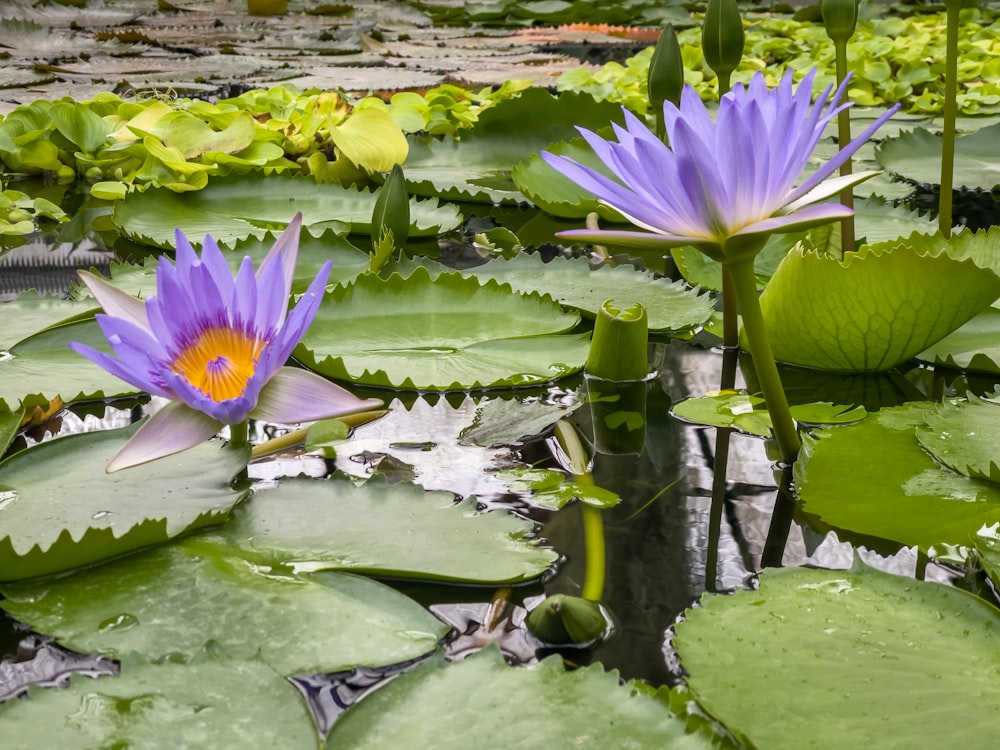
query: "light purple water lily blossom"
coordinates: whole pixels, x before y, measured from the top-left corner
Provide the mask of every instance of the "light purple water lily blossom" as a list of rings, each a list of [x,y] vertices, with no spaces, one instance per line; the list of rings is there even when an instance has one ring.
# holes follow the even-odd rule
[[[206,236],[200,259],[180,229],[176,234],[176,266],[162,256],[156,273],[157,293],[143,302],[112,286],[100,276],[81,271],[81,278],[105,312],[96,317],[116,357],[75,341],[70,348],[137,388],[172,402],[151,416],[106,467],[111,472],[186,450],[215,435],[223,425],[234,425],[250,417],[282,423],[318,420],[381,406],[378,399],[361,399],[314,373],[284,365],[316,315],[332,265],[326,262],[292,311],[288,311],[302,219],[299,213],[281,234],[256,272],[250,258],[245,256],[235,278],[215,240]]]
[[[617,142],[608,141],[585,129],[579,131],[616,180],[564,156],[541,153],[550,165],[646,232],[603,230],[569,230],[559,236],[580,240],[661,249],[693,245],[718,261],[736,261],[754,257],[771,233],[798,230],[850,215],[852,210],[837,203],[812,205],[878,173],[864,172],[827,180],[899,107],[893,107],[803,181],[797,184],[828,122],[851,103],[841,103],[849,78],[844,81],[830,100],[831,86],[812,104],[813,69],[793,91],[791,70],[776,88],[769,90],[759,71],[745,89],[740,83],[721,99],[715,122],[692,86],[685,86],[679,108],[667,100],[663,106],[668,146],[626,109],[625,128],[614,125]]]

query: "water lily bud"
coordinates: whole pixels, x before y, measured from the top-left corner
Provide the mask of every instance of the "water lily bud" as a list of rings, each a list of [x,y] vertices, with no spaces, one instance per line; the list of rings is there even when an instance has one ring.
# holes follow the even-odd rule
[[[602,304],[596,317],[591,346],[586,365],[587,372],[600,378],[616,381],[642,380],[649,372],[647,345],[648,341],[648,317],[645,309],[639,302],[622,307],[609,299]]]
[[[390,231],[394,248],[401,248],[407,240],[410,226],[409,201],[406,189],[404,173],[400,165],[396,164],[386,179],[377,197],[372,220],[372,237],[374,242],[381,242]]]
[[[720,79],[727,78],[737,68],[742,58],[744,45],[744,29],[736,0],[708,0],[704,21],[702,39],[703,52],[706,62]]]
[[[854,33],[856,27],[858,14],[858,0],[822,0],[821,9],[823,20],[828,35],[832,40],[846,42]]]
[[[601,638],[607,630],[609,624],[599,603],[578,597],[557,594],[547,598],[527,615],[525,623],[531,633],[546,643],[561,645],[590,643]]]
[[[675,30],[671,24],[667,24],[662,30],[650,61],[647,83],[648,96],[651,107],[656,111],[661,111],[665,100],[679,105],[680,97],[684,82],[684,74],[682,54]]]

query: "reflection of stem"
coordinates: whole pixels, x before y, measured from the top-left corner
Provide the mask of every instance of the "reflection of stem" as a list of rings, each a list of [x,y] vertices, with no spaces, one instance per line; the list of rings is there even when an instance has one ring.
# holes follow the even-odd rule
[[[726,498],[728,461],[732,430],[728,428],[717,428],[714,460],[712,465],[713,477],[707,546],[706,551],[705,582],[707,591],[715,593],[718,573],[719,547],[721,539],[721,524]],[[720,390],[728,390],[734,388],[739,352],[735,349],[725,349],[723,356]]]
[[[772,423],[774,434],[781,452],[783,461],[789,464],[793,463],[798,454],[801,445],[777,368],[767,333],[759,302],[755,279],[753,258],[729,264],[745,332],[751,354]]]
[[[847,37],[835,39],[836,69],[836,74],[838,85],[842,82],[847,75]],[[842,259],[845,254],[855,250],[855,218],[852,214],[842,219]],[[851,141],[851,133],[849,109],[844,108],[838,114],[838,144],[840,149],[845,148]],[[853,208],[853,187],[848,186],[840,192],[840,203],[849,208]],[[840,168],[840,175],[850,175],[852,171],[852,159],[848,158]]]
[[[739,344],[737,305],[737,296],[728,264],[722,263],[722,270],[723,333],[723,345],[727,348],[736,348]]]
[[[792,466],[785,466],[782,470],[771,519],[761,558],[761,567],[781,567],[795,508],[795,501],[792,489]]]
[[[585,576],[581,595],[585,600],[600,602],[603,596],[606,568],[605,538],[602,511],[597,508],[581,503],[586,558],[585,565]],[[555,425],[554,432],[556,437],[569,459],[570,468],[578,482],[589,484],[593,483],[591,474],[587,469],[588,462],[586,453],[575,428],[565,420],[561,420]]]
[[[939,205],[939,230],[945,238],[950,237],[952,221],[952,202],[955,136],[957,108],[957,71],[959,15],[962,3],[958,0],[951,0],[945,3],[947,23],[946,40],[946,59],[943,133],[942,138],[942,154]]]

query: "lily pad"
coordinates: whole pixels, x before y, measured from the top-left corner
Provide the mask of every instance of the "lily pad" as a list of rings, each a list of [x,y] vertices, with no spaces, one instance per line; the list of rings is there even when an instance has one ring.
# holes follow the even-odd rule
[[[100,653],[119,658],[133,651],[149,659],[193,662],[210,641],[229,657],[252,660],[255,654],[280,675],[341,671],[361,665],[378,666],[414,659],[434,649],[448,628],[416,603],[391,588],[365,578],[333,572],[311,579],[256,568],[240,559],[201,554],[196,544],[178,544],[161,547],[41,583],[30,582],[2,585],[2,608],[33,628],[59,640],[62,645],[86,653]]]
[[[917,429],[916,436],[920,445],[939,461],[945,465],[964,475],[1000,483],[1000,447],[995,440],[996,426],[1000,417],[1000,404],[980,399],[969,393],[967,400],[953,403],[947,402],[940,404],[936,412],[926,418],[926,429]]]
[[[980,564],[995,586],[1000,586],[1000,524],[996,524],[980,529],[974,539],[975,551]]]
[[[714,427],[735,429],[745,434],[767,437],[771,435],[772,423],[763,398],[752,395],[745,391],[726,390],[704,396],[685,399],[675,404],[670,410],[673,415],[685,421]],[[838,405],[827,403],[795,404],[790,409],[793,417],[799,425],[811,426],[853,423],[865,418],[866,412],[863,407]]]
[[[436,390],[500,387],[545,383],[581,370],[589,348],[588,335],[564,335],[580,320],[576,314],[563,311],[552,299],[535,294],[512,294],[510,288],[491,280],[484,283],[452,272],[432,278],[426,268],[418,267],[408,278],[394,274],[386,280],[366,274],[352,284],[335,288],[325,296],[313,324],[294,353],[304,365],[332,378],[382,386]]]
[[[103,351],[110,351],[106,338],[94,318],[65,325],[55,326],[22,340],[10,348],[8,356],[0,359],[0,400],[13,407],[20,401],[28,408],[46,404],[57,395],[67,402],[132,394],[137,393],[135,388],[82,357],[68,347],[70,341],[85,343]]]
[[[181,228],[193,243],[209,234],[219,242],[229,245],[252,236],[262,238],[266,232],[283,229],[295,212],[302,211],[304,228],[316,236],[329,229],[341,234],[351,232],[366,234],[371,231],[371,220],[378,192],[345,188],[335,184],[318,184],[310,178],[281,175],[248,175],[214,179],[205,189],[189,194],[180,194],[165,188],[152,188],[142,192],[133,192],[115,206],[113,220],[124,234],[132,239],[161,247],[173,247],[175,229]],[[420,200],[410,198],[410,238],[432,236],[455,228],[462,222],[455,205],[441,203],[435,198]]]
[[[466,750],[471,738],[502,735],[505,747],[708,748],[717,746],[709,734],[687,734],[684,719],[671,712],[664,691],[655,695],[630,683],[621,685],[616,674],[605,672],[600,664],[568,672],[557,655],[528,668],[508,667],[498,649],[490,647],[452,665],[439,656],[392,681],[349,709],[335,724],[327,742],[326,748],[369,748],[416,747],[443,750]],[[448,721],[440,721],[442,707],[448,707]]]
[[[230,524],[197,538],[212,549],[237,550],[251,561],[271,565],[290,565],[298,569],[351,571],[373,575],[484,584],[520,582],[541,577],[558,558],[554,552],[526,539],[533,525],[501,512],[476,512],[474,498],[456,505],[452,493],[428,492],[411,483],[388,484],[374,479],[358,487],[344,478],[321,481],[299,479],[282,482],[278,488],[255,494],[253,500],[237,509]]]
[[[231,480],[247,463],[248,451],[222,449],[210,442],[181,453],[113,474],[105,474],[105,465],[137,428],[133,427],[76,435],[47,442],[17,453],[0,464],[0,580],[11,581],[58,572],[120,555],[167,540],[193,529],[222,521],[233,506],[245,497],[245,491],[232,489]]]
[[[925,549],[937,544],[968,545],[979,527],[1000,521],[1000,486],[961,475],[941,466],[922,449],[914,432],[936,413],[936,403],[915,402],[905,406],[883,409],[855,425],[826,429],[805,440],[803,450],[794,468],[794,477],[798,495],[805,511],[838,528]]]
[[[876,149],[876,159],[886,169],[913,182],[938,185],[941,177],[942,137],[922,128],[916,128],[884,143]],[[955,140],[954,169],[954,186],[991,191],[1000,181],[1000,124],[980,128],[974,133],[960,136]]]
[[[3,303],[4,323],[0,341],[0,349],[8,349],[18,342],[44,329],[65,321],[77,315],[92,312],[94,305],[41,295],[32,290],[21,293],[16,299]]]
[[[842,260],[794,248],[782,261],[761,297],[761,307],[777,360],[808,367],[851,372],[875,372],[890,369],[913,357],[966,322],[1000,295],[1000,278],[991,269],[979,267],[973,260],[958,260],[941,251],[936,254],[924,253],[905,241],[892,244],[866,245]]]
[[[197,663],[171,663],[150,664],[133,655],[123,660],[121,676],[93,679],[74,674],[67,689],[30,688],[26,698],[0,704],[5,742],[22,750],[94,747],[141,747],[145,750],[173,750],[184,747],[210,747],[214,750],[241,750],[248,747],[278,747],[290,750],[314,750],[317,744],[316,731],[305,704],[295,687],[260,660],[228,661],[203,659]]]
[[[840,747],[953,747],[958,736],[967,747],[990,747],[995,741],[995,716],[1000,707],[1000,660],[995,644],[1000,610],[965,591],[935,583],[926,583],[861,567],[847,572],[794,568],[770,570],[761,575],[759,589],[727,596],[703,595],[700,608],[688,609],[673,642],[687,675],[685,681],[700,705],[753,747],[797,750],[830,746],[832,737]]]
[[[516,291],[549,294],[566,306],[577,309],[590,318],[594,318],[603,303],[610,298],[623,305],[639,302],[646,308],[649,330],[680,332],[705,324],[715,307],[712,297],[690,288],[682,282],[674,282],[649,272],[637,270],[630,266],[606,266],[592,270],[586,258],[569,259],[558,257],[544,263],[537,254],[522,253],[509,260],[494,259],[484,265],[469,269],[464,273],[508,283]]]
[[[961,369],[993,373],[1000,373],[1000,309],[989,307],[978,314],[962,326],[918,355],[918,359]]]

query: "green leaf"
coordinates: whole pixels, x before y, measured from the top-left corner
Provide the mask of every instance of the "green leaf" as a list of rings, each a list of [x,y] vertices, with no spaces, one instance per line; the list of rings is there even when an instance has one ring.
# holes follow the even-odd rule
[[[57,130],[66,138],[82,151],[90,154],[94,153],[104,145],[111,131],[110,127],[105,120],[89,109],[74,103],[62,101],[53,103],[49,110],[49,114]]]
[[[374,479],[358,487],[343,478],[320,481],[300,479],[281,482],[278,488],[257,493],[250,502],[236,509],[232,521],[216,531],[198,536],[199,542],[220,550],[237,549],[250,560],[268,565],[291,565],[316,570],[342,570],[374,575],[485,584],[525,581],[540,577],[558,557],[555,553],[523,538],[533,525],[501,512],[476,512],[474,498],[456,505],[452,493],[428,492],[410,483],[387,484]]]
[[[552,144],[576,136],[575,126],[583,126],[594,130],[608,126],[611,121],[622,123],[621,107],[608,103],[597,103],[589,95],[569,94],[555,97],[539,86],[523,91],[517,99],[508,99],[483,112],[471,132],[463,132],[461,142],[451,138],[440,140],[410,136],[410,154],[404,166],[411,194],[491,202],[524,201],[511,177],[512,166]]]
[[[473,422],[460,433],[459,440],[460,445],[476,445],[484,447],[519,445],[531,438],[547,432],[555,423],[571,414],[582,405],[578,402],[570,405],[558,402],[548,403],[538,400],[523,401],[511,398],[496,398],[481,403],[476,409]]]
[[[876,149],[876,158],[883,167],[900,176],[917,183],[938,185],[941,177],[942,138],[922,128],[916,128],[886,142]],[[1000,183],[1000,124],[979,128],[975,133],[960,136],[955,140],[954,169],[954,186],[989,191]]]
[[[962,369],[993,373],[1000,373],[1000,309],[990,307],[985,309],[962,326],[918,355],[919,359]]]
[[[406,160],[409,148],[406,138],[400,129],[386,112],[372,108],[353,111],[352,115],[341,124],[330,128],[330,138],[343,155],[358,167],[375,172],[386,172]]]
[[[416,603],[391,588],[365,578],[331,571],[310,579],[258,568],[238,558],[222,558],[203,553],[197,544],[182,543],[157,548],[51,580],[3,585],[1,608],[38,631],[57,638],[63,646],[87,653],[102,653],[117,659],[133,651],[153,661],[193,662],[209,642],[231,658],[251,660],[256,656],[281,675],[343,671],[360,665],[379,666],[414,659],[432,650],[448,628]]]
[[[1000,524],[994,524],[979,530],[974,538],[975,552],[981,566],[995,586],[1000,586]]]
[[[935,403],[915,402],[902,407],[883,409],[855,425],[824,430],[805,440],[803,451],[793,470],[797,492],[806,512],[837,528],[924,549],[937,544],[968,545],[973,534],[981,527],[1000,521],[1000,487],[960,475],[942,467],[922,449],[915,436],[915,430],[937,411]]]
[[[94,319],[90,318],[44,330],[19,342],[8,350],[11,356],[0,360],[0,398],[10,406],[22,401],[26,407],[46,404],[58,395],[66,402],[136,393],[136,389],[70,349],[67,343],[74,341],[87,344],[104,351],[110,351],[105,337]]]
[[[616,493],[591,483],[575,482],[570,480],[561,472],[547,469],[529,468],[518,468],[497,472],[497,478],[507,482],[511,492],[530,491],[530,502],[540,507],[555,510],[561,509],[572,500],[578,500],[584,504],[603,509],[614,507],[621,502],[620,496]]]
[[[672,415],[691,423],[738,430],[743,433],[765,437],[771,436],[771,420],[763,398],[750,394],[744,390],[727,390],[704,396],[685,399],[675,404],[671,409]],[[809,426],[853,423],[865,419],[866,411],[862,406],[848,406],[825,403],[791,405],[792,416],[798,424]]]
[[[368,233],[378,193],[326,184],[321,185],[309,178],[284,175],[243,175],[212,180],[209,185],[195,194],[180,195],[169,189],[154,189],[132,193],[115,206],[114,221],[124,234],[134,240],[164,247],[173,247],[175,229],[180,227],[191,240],[199,240],[208,233],[219,242],[228,244],[251,237],[263,238],[265,232],[283,229],[297,211],[302,211],[304,227],[315,236],[332,227],[337,233]],[[451,230],[461,223],[459,212],[452,204],[440,204],[436,198],[422,201],[410,200],[410,237],[427,237]]]
[[[310,452],[318,452],[327,458],[336,458],[335,445],[347,439],[350,433],[350,429],[347,424],[338,419],[325,419],[316,422],[308,428],[305,443],[305,451]]]
[[[1000,625],[1000,611],[967,592],[941,584],[916,581],[867,568],[839,571],[790,568],[765,571],[756,591],[739,590],[733,596],[703,595],[700,607],[687,610],[673,640],[691,690],[700,705],[753,747],[797,750],[808,747],[890,747],[953,747],[957,736],[968,747],[990,747],[995,741],[995,716],[1000,707],[1000,683],[997,679],[996,633]]]
[[[210,747],[214,750],[243,750],[249,747],[313,750],[317,747],[316,729],[296,687],[259,660],[242,661],[202,660],[198,663],[175,664],[169,661],[150,665],[134,655],[123,660],[121,676],[94,679],[74,674],[67,689],[30,688],[27,698],[0,704],[5,742],[24,750],[95,747],[140,747],[146,750],[174,750],[185,747]]]
[[[965,401],[940,403],[937,411],[926,418],[926,429],[917,428],[916,437],[921,446],[943,464],[966,476],[1000,483],[1000,448],[994,440],[996,424],[1000,416],[1000,404],[982,400],[970,393]]]
[[[295,351],[295,356],[308,367],[332,378],[376,385],[433,390],[463,389],[544,383],[583,369],[589,345],[586,335],[562,335],[577,324],[578,316],[561,310],[553,300],[537,295],[512,294],[508,288],[489,280],[484,284],[456,273],[442,274],[433,279],[425,268],[419,267],[406,279],[394,273],[387,281],[373,275],[364,275],[351,285],[339,286],[325,296],[315,321]]]
[[[390,682],[347,711],[337,722],[327,740],[326,748],[368,748],[413,747],[458,750],[468,749],[470,738],[502,736],[503,746],[514,748],[572,747],[615,748],[708,748],[716,745],[706,734],[686,734],[685,721],[670,711],[665,699],[639,688],[633,683],[620,684],[618,676],[598,664],[566,672],[558,655],[526,668],[507,667],[499,650],[491,646],[453,665],[438,657]],[[442,709],[448,711],[448,722],[440,721]]]
[[[1000,294],[1000,278],[991,270],[978,267],[972,260],[958,261],[940,250],[932,255],[905,242],[863,246],[843,260],[795,249],[784,258],[761,297],[761,308],[777,360],[814,368],[840,371],[871,372],[890,369],[913,357],[969,320]]]
[[[49,441],[20,452],[0,464],[0,580],[12,581],[53,573],[114,557],[179,535],[192,529],[221,521],[235,504],[245,497],[245,492],[231,488],[231,478],[247,464],[247,451],[219,449],[218,444],[210,441],[191,450],[110,475],[104,472],[105,465],[135,431],[134,427],[77,435]]]
[[[516,290],[550,295],[566,306],[578,309],[589,318],[594,318],[606,300],[612,299],[622,306],[638,302],[646,308],[650,330],[664,332],[683,332],[704,324],[713,311],[713,298],[683,284],[628,266],[605,266],[592,271],[586,258],[569,259],[557,257],[546,263],[536,254],[520,254],[509,260],[497,259],[463,272],[509,284]]]
[[[221,130],[217,130],[200,118],[188,112],[178,111],[158,120],[158,129],[165,144],[169,147],[177,149],[187,159],[194,159],[208,152],[221,152],[227,154],[238,154],[253,145],[256,129],[256,122],[249,112],[238,113],[227,127]]]

